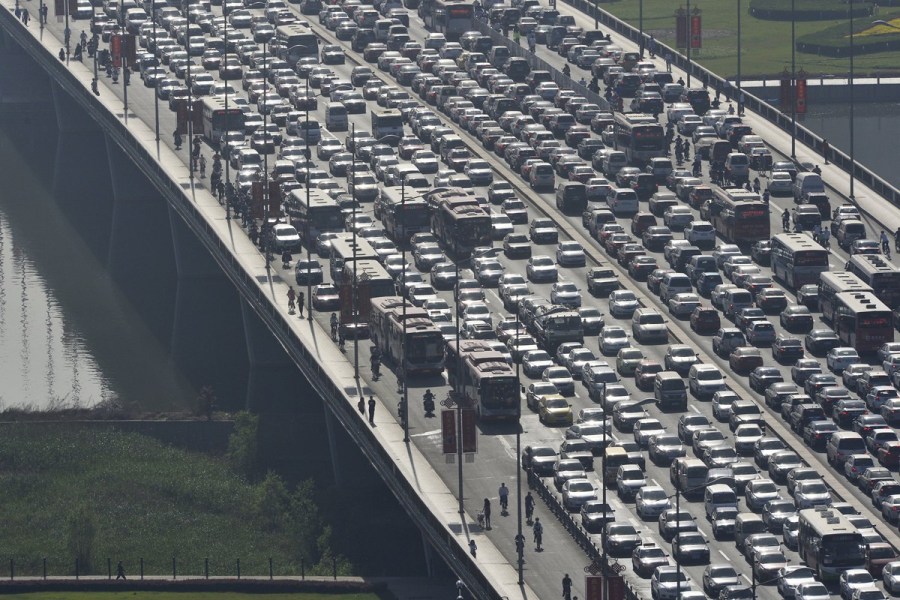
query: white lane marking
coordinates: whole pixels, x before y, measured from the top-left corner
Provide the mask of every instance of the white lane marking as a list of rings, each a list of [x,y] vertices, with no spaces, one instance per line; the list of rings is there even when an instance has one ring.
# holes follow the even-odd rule
[[[723,550],[719,549],[718,552],[727,560],[725,561],[730,561],[730,559]]]
[[[697,414],[703,414],[699,410],[695,405],[691,405],[691,409]]]
[[[442,432],[441,431],[440,429],[435,429],[437,430],[433,430],[415,434],[411,434],[410,437],[426,437],[438,435]]]
[[[662,487],[656,480],[651,478],[650,480],[654,485],[658,487]]]

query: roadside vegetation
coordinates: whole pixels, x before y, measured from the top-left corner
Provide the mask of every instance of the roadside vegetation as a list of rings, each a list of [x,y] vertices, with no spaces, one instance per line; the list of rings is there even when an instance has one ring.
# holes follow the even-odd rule
[[[376,594],[361,594],[350,593],[344,594],[274,593],[256,594],[233,592],[123,592],[41,592],[18,594],[4,594],[4,600],[259,600],[334,600],[338,598],[342,600],[379,600]]]

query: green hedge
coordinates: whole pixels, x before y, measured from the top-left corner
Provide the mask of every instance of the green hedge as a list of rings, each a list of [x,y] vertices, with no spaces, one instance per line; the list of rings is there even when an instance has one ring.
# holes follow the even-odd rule
[[[841,0],[796,0],[793,12],[790,3],[784,0],[751,0],[750,4],[749,13],[756,18],[767,20],[779,20],[790,21],[793,15],[795,20],[802,21],[831,20],[848,17],[848,3]],[[853,2],[853,17],[864,17],[873,15],[873,2]],[[888,2],[880,2],[882,6]]]
[[[850,42],[847,23],[843,23],[798,38],[796,48],[800,52],[838,58],[849,57]],[[854,36],[853,56],[900,50],[900,30],[896,33],[873,36]],[[858,33],[871,27],[871,22],[865,21],[857,24],[854,32]],[[900,17],[900,14],[880,16],[883,20],[888,21]]]

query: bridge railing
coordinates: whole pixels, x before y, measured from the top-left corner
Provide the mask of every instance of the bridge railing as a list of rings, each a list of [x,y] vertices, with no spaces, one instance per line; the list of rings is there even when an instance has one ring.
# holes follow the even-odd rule
[[[744,107],[758,114],[789,134],[794,130],[798,141],[821,153],[823,146],[823,138],[799,123],[793,126],[791,116],[744,90]],[[848,173],[852,171],[856,179],[895,205],[900,206],[900,190],[870,169],[858,163],[853,164],[848,154],[831,146],[828,159]],[[594,3],[587,0],[561,0],[601,23],[609,29],[625,37],[634,43],[640,45],[642,38],[639,30],[601,9]],[[657,54],[662,56],[671,55],[672,64],[689,73],[707,87],[723,89],[725,80],[693,61],[688,62],[686,57],[674,49],[654,40],[657,47]],[[643,40],[645,47],[649,40],[648,36],[644,33]],[[576,83],[570,88],[582,93]],[[487,26],[479,22],[479,29],[483,30]],[[501,38],[509,40],[496,32]],[[511,46],[518,46],[511,42]]]

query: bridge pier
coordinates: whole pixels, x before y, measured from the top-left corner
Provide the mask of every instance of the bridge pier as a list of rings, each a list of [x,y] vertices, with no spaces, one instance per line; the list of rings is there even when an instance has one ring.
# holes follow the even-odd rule
[[[177,284],[175,259],[167,204],[138,167],[106,136],[106,148],[113,198],[108,250],[106,261],[107,269],[140,311],[153,332],[171,332],[174,315],[174,300]]]
[[[205,385],[213,385],[220,407],[226,410],[244,409],[247,380],[247,364],[239,294],[206,249],[174,210],[169,209],[169,219],[178,278],[170,346],[173,359],[186,374],[197,389]]]

